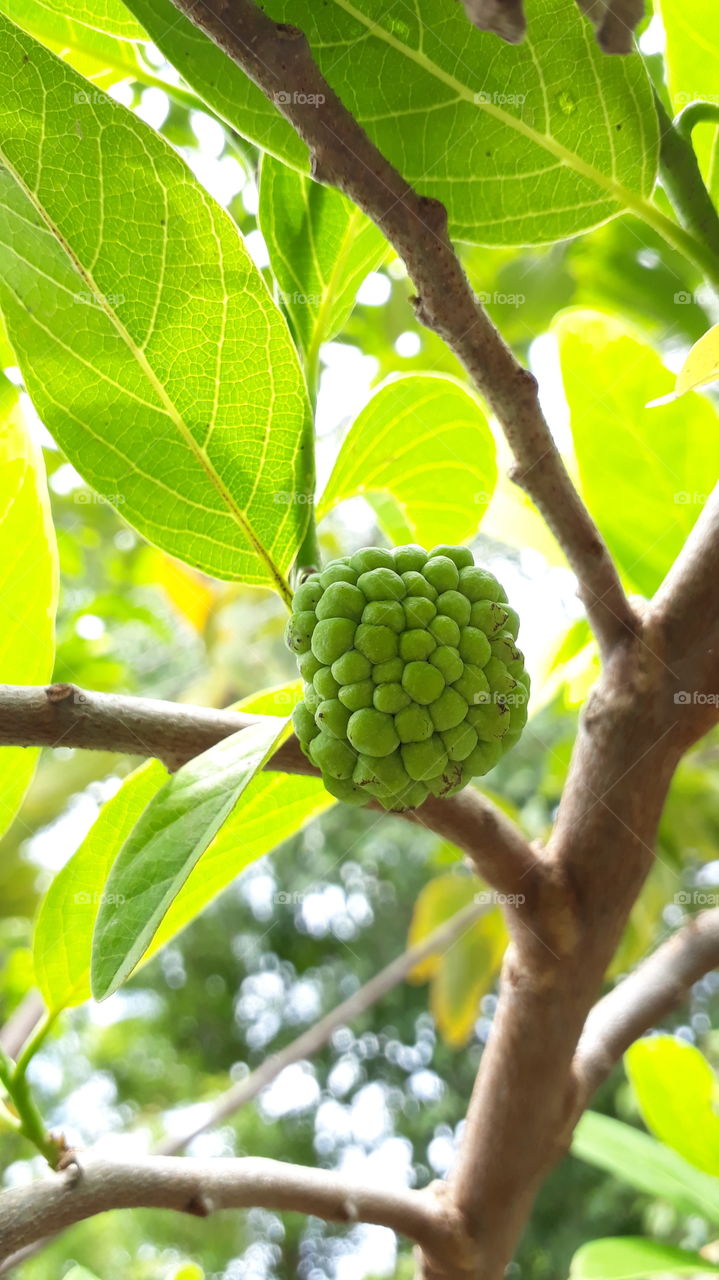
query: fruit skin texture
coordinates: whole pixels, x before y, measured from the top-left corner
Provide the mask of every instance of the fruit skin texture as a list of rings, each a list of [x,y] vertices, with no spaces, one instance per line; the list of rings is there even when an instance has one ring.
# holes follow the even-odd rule
[[[286,639],[305,681],[304,694],[292,717],[303,753],[320,769],[329,793],[348,803],[365,804],[375,800],[392,812],[417,807],[429,796],[450,796],[493,767],[517,741],[526,722],[529,681],[517,643],[518,619],[496,577],[473,564],[469,548],[442,545],[428,552],[414,545],[387,550],[369,546],[348,559],[334,560],[296,589]]]

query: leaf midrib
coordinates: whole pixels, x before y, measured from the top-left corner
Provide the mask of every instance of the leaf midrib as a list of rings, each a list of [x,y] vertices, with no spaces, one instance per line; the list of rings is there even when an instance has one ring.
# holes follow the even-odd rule
[[[647,201],[613,179],[602,173],[566,147],[550,134],[540,132],[519,118],[512,115],[492,102],[476,102],[475,93],[449,72],[445,71],[421,51],[412,48],[376,22],[372,22],[348,0],[332,0],[336,5],[364,26],[375,38],[380,39],[455,92],[459,98],[482,110],[557,158],[563,164],[590,180],[636,212],[643,213],[648,207]]]
[[[65,237],[0,145],[0,159],[54,238],[59,243],[80,278],[97,298],[99,306],[125,345],[157,396],[161,405],[190,451],[199,462],[211,484],[220,496],[260,561],[264,563],[281,597],[288,606],[291,602],[292,594],[288,583],[260,541],[245,514],[236,502],[203,448],[199,445],[147,359],[113,309],[108,304],[91,271],[83,265]]]

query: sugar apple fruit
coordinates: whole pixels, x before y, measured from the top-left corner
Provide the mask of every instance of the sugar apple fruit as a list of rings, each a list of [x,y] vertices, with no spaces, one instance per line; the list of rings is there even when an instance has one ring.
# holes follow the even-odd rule
[[[341,801],[362,804],[376,798],[387,810],[400,811],[421,805],[428,795],[450,796],[493,767],[519,737],[527,717],[529,686],[522,653],[517,647],[518,619],[496,577],[476,565],[467,547],[441,545],[428,552],[412,544],[390,551],[372,546],[333,561],[296,589],[286,637],[305,683],[304,696],[294,711],[294,727],[303,751],[320,770],[327,790]]]

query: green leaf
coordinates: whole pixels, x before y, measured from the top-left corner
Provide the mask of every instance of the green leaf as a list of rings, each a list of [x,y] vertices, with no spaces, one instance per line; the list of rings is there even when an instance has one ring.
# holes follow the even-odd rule
[[[652,1241],[630,1237],[617,1237],[592,1241],[582,1246],[573,1257],[570,1272],[570,1280],[640,1280],[645,1277],[687,1274],[693,1275],[716,1274],[719,1268],[698,1255],[671,1246],[658,1244]]]
[[[647,407],[648,402],[671,391],[675,381],[655,351],[619,320],[594,311],[570,311],[561,316],[555,326],[583,494],[625,578],[637,590],[650,597],[673,563],[700,511],[715,471],[718,416],[706,398],[690,394],[681,401]],[[611,376],[603,377],[601,370],[611,370]]]
[[[0,11],[85,76],[95,87],[103,89],[125,78],[141,78],[148,75],[138,57],[138,45],[132,40],[89,27],[70,14],[69,7],[63,4],[62,9],[45,4],[42,0],[0,0]],[[134,40],[148,39],[138,24],[134,23],[126,9],[122,6],[129,30],[134,28],[138,34]]]
[[[35,928],[33,955],[36,979],[44,1000],[51,1014],[85,1001],[90,997],[90,960],[93,931],[106,881],[115,858],[148,804],[167,781],[167,770],[158,762],[153,760],[131,774],[111,799],[105,803],[92,827],[73,856],[56,875],[42,903]]]
[[[478,401],[461,383],[444,375],[414,374],[391,377],[379,387],[355,420],[343,444],[318,508],[318,519],[343,500],[359,494],[374,504],[374,495],[389,496],[398,506],[402,522],[397,530],[391,526],[391,506],[377,502],[377,512],[392,537],[398,534],[429,547],[439,542],[460,542],[473,536],[491,498],[497,475],[494,441]]]
[[[717,101],[717,66],[719,62],[719,33],[716,22],[716,10],[712,0],[657,0],[657,6],[666,35],[665,59],[669,92],[676,112],[695,100],[705,99],[712,103]],[[715,196],[719,194],[719,174],[716,160],[719,143],[719,126],[715,123],[703,123],[694,129],[692,139],[704,177]]]
[[[81,846],[54,879],[43,902],[35,931],[34,958],[37,982],[51,1013],[90,999],[90,964],[92,937],[98,910],[112,864],[149,803],[167,781],[167,772],[161,764],[153,760],[131,774],[103,808]],[[140,963],[144,963],[200,913],[246,867],[284,841],[335,802],[319,779],[264,771],[253,777],[228,819],[180,889]],[[302,690],[301,681],[258,693],[237,706],[254,714],[287,717]]]
[[[142,958],[172,902],[257,771],[261,769],[287,725],[285,719],[268,718],[230,736],[184,765],[151,801],[125,843],[111,871],[100,904],[94,934],[91,970],[92,991],[96,999],[104,999],[119,987]]]
[[[655,185],[658,131],[648,79],[639,55],[608,60],[597,46],[591,28],[569,0],[534,0],[529,38],[520,46],[509,46],[469,25],[461,8],[441,0],[424,0],[420,10],[412,0],[386,5],[377,0],[330,0],[320,6],[310,0],[277,0],[270,6],[271,18],[301,26],[329,83],[387,157],[421,193],[446,202],[453,234],[461,239],[484,244],[532,244],[563,238],[598,224],[629,206],[639,210]],[[129,0],[129,7],[167,57],[214,110],[257,145],[298,168],[307,169],[306,151],[257,88],[210,42],[179,17],[169,0]],[[447,138],[461,139],[462,145],[447,146]]]
[[[714,1224],[719,1224],[719,1181],[697,1170],[676,1153],[642,1132],[611,1117],[589,1111],[581,1118],[575,1131],[571,1150],[573,1155],[611,1174],[618,1179],[653,1197],[669,1202],[682,1214],[698,1214]]]
[[[635,1043],[625,1054],[624,1064],[635,1093],[645,1123],[655,1136],[672,1148],[697,1168],[719,1178],[719,1115],[716,1110],[717,1096],[717,1081],[709,1063],[698,1049],[687,1042],[668,1035],[662,1035],[643,1039]]]
[[[165,550],[214,575],[289,592],[285,578],[307,524],[308,504],[285,500],[300,486],[302,441],[309,415],[305,384],[287,328],[229,217],[208,197],[173,150],[133,114],[101,95],[87,101],[87,82],[0,17],[0,131],[1,236],[5,244],[0,283],[9,334],[38,412],[73,464],[143,534]]]
[[[376,268],[388,252],[388,245],[378,228],[351,202],[336,190],[313,181],[266,154],[261,164],[259,221],[269,252],[271,268],[278,285],[280,301],[288,314],[297,340],[305,355],[307,368],[313,376],[321,343],[330,340],[341,330],[353,308],[357,289],[367,274]]]
[[[41,451],[31,441],[19,404],[18,393],[8,380],[0,373],[0,672],[3,682],[13,684],[42,684],[51,679],[54,659],[54,622],[57,599],[57,552]],[[0,831],[5,831],[16,815],[32,777],[39,752],[34,749],[9,747],[0,749],[2,781],[0,792]]]
[[[678,395],[719,380],[719,325],[715,325],[703,335],[691,349],[677,377],[676,384],[676,391]]]
[[[93,32],[98,32],[126,41],[147,41],[147,34],[139,23],[135,21],[121,0],[2,0],[2,11],[25,27],[24,17],[34,12],[33,25],[60,31],[65,23]]]

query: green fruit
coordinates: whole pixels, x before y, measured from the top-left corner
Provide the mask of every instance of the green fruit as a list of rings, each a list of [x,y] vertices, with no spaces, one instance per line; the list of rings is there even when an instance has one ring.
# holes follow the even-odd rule
[[[395,728],[402,743],[420,742],[430,738],[434,731],[434,726],[428,711],[423,707],[415,705],[410,705],[395,715]]]
[[[471,626],[465,626],[460,633],[459,653],[464,662],[470,663],[483,668],[491,657],[493,650],[485,633],[479,629]]]
[[[445,686],[444,678],[438,669],[425,662],[419,661],[413,661],[406,665],[403,673],[402,682],[404,688],[413,700],[421,705],[427,705],[435,701],[441,694]]]
[[[320,702],[315,715],[315,722],[323,732],[327,732],[337,739],[344,740],[346,736],[351,712],[337,699],[331,699]]]
[[[461,634],[460,629],[456,622],[449,617],[438,615],[428,625],[429,630],[436,640],[439,645],[443,645],[458,648]]]
[[[452,684],[463,676],[464,664],[455,648],[445,645],[440,645],[431,654],[429,658],[430,663],[442,673],[446,684]]]
[[[402,604],[395,600],[374,600],[364,606],[362,617],[362,622],[366,624],[386,626],[398,634],[404,631],[406,626],[404,609]]]
[[[425,565],[422,573],[426,580],[440,593],[456,588],[459,582],[459,573],[457,567],[447,556],[431,556]]]
[[[371,668],[372,678],[375,684],[402,682],[401,681],[404,668],[404,663],[401,658],[397,657],[375,665]]]
[[[394,559],[391,553],[381,548],[369,547],[359,551],[350,558],[350,565],[359,575],[377,568],[394,569]]]
[[[356,582],[358,575],[357,571],[353,569],[348,565],[343,562],[337,561],[326,568],[319,576],[319,581],[322,588],[326,589],[332,584],[336,582],[345,582],[353,584]]]
[[[341,618],[334,618],[321,621],[316,624],[312,637],[312,652],[324,665],[330,665],[352,646],[357,628],[352,620]]]
[[[425,598],[435,602],[438,594],[437,589],[430,583],[426,580],[422,573],[412,571],[402,574],[402,580],[406,589],[407,596]]]
[[[474,567],[472,552],[469,548],[461,546],[440,545],[433,548],[430,554],[433,557],[446,557],[453,561],[457,568]]]
[[[399,683],[391,682],[376,686],[374,690],[373,705],[377,710],[394,715],[410,704],[411,699]]]
[[[384,600],[399,601],[403,599],[406,593],[406,587],[401,577],[391,569],[385,568],[377,568],[360,575],[358,582],[358,586],[367,601],[380,601]]]
[[[313,684],[316,691],[322,699],[332,699],[337,697],[340,685],[332,674],[331,669],[323,666],[317,671],[313,680]]]
[[[357,622],[361,619],[365,605],[365,597],[358,587],[346,582],[335,582],[325,590],[316,608],[316,616],[318,620],[337,618],[346,618]]]
[[[321,670],[323,665],[314,655],[311,650],[298,657],[298,667],[301,675],[305,682],[310,683],[313,679],[317,672]]]
[[[469,619],[471,626],[482,630],[491,639],[505,628],[508,618],[507,610],[500,604],[487,601],[480,601],[472,604]]]
[[[498,581],[491,574],[477,567],[471,566],[460,569],[459,580],[460,590],[471,603],[482,600],[499,601],[507,598]]]
[[[476,730],[465,720],[464,722],[452,728],[443,731],[440,735],[450,760],[455,761],[464,761],[476,747],[478,740]]]
[[[436,606],[431,600],[418,596],[409,596],[404,600],[402,605],[406,628],[410,629],[419,628],[426,628],[428,624],[436,615]]]
[[[416,544],[412,544],[396,549],[393,554],[394,566],[397,572],[401,574],[412,571],[420,572],[428,558],[427,552]]]
[[[339,685],[344,685],[367,679],[371,671],[371,663],[365,656],[354,649],[350,649],[337,659],[332,665],[332,675]]]
[[[529,681],[517,643],[518,615],[505,604],[505,593],[491,574],[474,566],[469,548],[440,545],[429,554],[417,546],[400,547],[391,553],[375,546],[333,561],[320,573],[311,575],[296,591],[286,637],[305,682],[303,697],[293,713],[293,724],[302,749],[321,772],[329,793],[348,804],[378,803],[388,810],[400,811],[422,805],[429,795],[449,797],[478,775],[488,771],[517,740],[527,717]]]
[[[389,755],[399,744],[399,739],[392,716],[381,712],[373,708],[366,708],[352,713],[347,728],[347,738],[356,751],[371,756],[383,757]]]
[[[456,590],[446,590],[439,595],[437,602],[438,613],[451,619],[461,628],[470,623],[471,604],[462,593]]]
[[[417,781],[425,781],[442,773],[448,761],[447,753],[441,740],[437,734],[424,742],[418,742],[410,743],[402,747],[401,752],[403,764],[410,777]]]
[[[400,657],[407,662],[416,661],[427,659],[437,646],[436,640],[427,630],[418,628],[404,631],[399,640],[399,649]]]
[[[344,706],[353,711],[372,706],[375,686],[370,679],[341,686],[339,690],[338,697]]]
[[[312,761],[325,773],[336,779],[345,780],[351,778],[355,765],[355,754],[347,743],[339,740],[327,733],[321,731],[318,736],[313,739],[309,747],[309,754]]]
[[[396,633],[388,627],[361,623],[353,637],[356,648],[373,664],[385,662],[395,657],[398,651],[398,641]]]
[[[439,731],[447,730],[459,726],[468,714],[467,702],[455,688],[445,688],[444,692],[429,706],[429,712],[435,728]]]
[[[317,575],[313,575],[296,589],[293,599],[293,613],[307,610],[314,610],[323,593],[322,586]]]
[[[316,615],[314,611],[304,610],[292,615],[286,628],[286,642],[289,648],[297,654],[304,654],[310,650],[312,637],[317,625]]]

